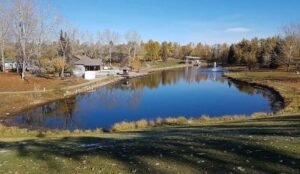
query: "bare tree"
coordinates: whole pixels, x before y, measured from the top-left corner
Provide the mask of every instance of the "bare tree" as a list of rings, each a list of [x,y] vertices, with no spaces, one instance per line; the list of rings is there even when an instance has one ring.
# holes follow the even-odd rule
[[[54,13],[56,11],[49,5],[45,8],[40,8],[38,9],[38,13],[39,15],[37,17],[35,35],[35,54],[37,58],[38,62],[40,60],[42,52],[42,45],[47,45],[47,44],[50,40],[54,38],[54,34],[58,33],[57,32],[56,29],[62,21],[62,20],[58,15]]]
[[[2,70],[4,73],[5,69],[5,59],[4,54],[5,46],[8,35],[10,24],[10,14],[6,5],[5,7],[4,4],[0,4],[0,48],[2,63]]]
[[[63,32],[61,29],[59,42],[61,57],[62,55],[62,60],[60,64],[62,64],[61,67],[61,72],[60,76],[63,80],[64,78],[64,74],[67,55],[69,52],[70,54],[71,48],[70,44],[70,39],[67,34],[67,32]]]
[[[95,36],[91,33],[87,31],[86,32],[80,33],[80,37],[81,43],[82,41],[81,47],[85,55],[86,55],[93,58],[98,58],[97,51],[97,43],[95,43]]]
[[[129,59],[134,59],[136,56],[137,48],[139,45],[141,41],[141,38],[139,34],[135,31],[128,31],[125,36],[125,38],[127,42],[127,47],[128,51]],[[133,55],[131,55],[132,49],[133,51]]]
[[[101,38],[100,38],[104,45],[108,46],[109,52],[109,60],[111,66],[112,55],[112,53],[114,46],[114,45],[118,44],[118,43],[120,40],[120,35],[117,33],[107,29],[108,30],[106,30],[101,34]]]
[[[286,47],[287,56],[285,60],[284,58],[284,63],[287,67],[287,71],[289,71],[291,65],[294,61],[294,59],[298,56],[300,48],[300,23],[295,23],[287,25],[283,27],[282,28],[283,36],[285,41]]]
[[[26,65],[28,59],[32,53],[32,49],[28,47],[34,45],[34,38],[33,36],[35,32],[36,26],[37,16],[38,14],[36,13],[37,9],[37,3],[32,0],[14,0],[13,3],[13,16],[12,14],[13,20],[13,29],[15,33],[15,35],[20,47],[22,55],[22,70],[21,77],[23,81],[25,77]]]

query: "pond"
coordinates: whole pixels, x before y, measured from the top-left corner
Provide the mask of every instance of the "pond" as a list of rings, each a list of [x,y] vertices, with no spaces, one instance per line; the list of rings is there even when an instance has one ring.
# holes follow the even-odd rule
[[[97,89],[86,93],[33,108],[15,116],[5,119],[6,124],[36,129],[37,128],[66,129],[70,130],[81,129],[85,130],[90,129],[103,128],[110,129],[113,124],[122,121],[136,121],[142,119],[149,120],[159,118],[184,116],[188,118],[192,117],[196,118],[202,115],[208,115],[213,117],[217,117],[225,115],[240,114],[250,115],[256,112],[275,112],[282,108],[283,103],[277,94],[268,89],[260,87],[256,87],[243,83],[239,83],[233,82],[223,77],[223,72],[214,72],[209,69],[194,68],[187,68],[168,70],[153,73],[144,77],[134,79],[126,80]]]

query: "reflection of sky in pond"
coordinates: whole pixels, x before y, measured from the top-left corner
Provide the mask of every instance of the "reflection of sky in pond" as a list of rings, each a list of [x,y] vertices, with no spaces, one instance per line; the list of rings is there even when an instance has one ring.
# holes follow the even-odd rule
[[[122,82],[104,87],[100,89],[63,100],[58,101],[44,106],[29,110],[17,116],[7,120],[9,123],[34,127],[44,126],[52,128],[67,129],[81,129],[110,128],[114,123],[122,121],[134,121],[145,118],[149,120],[161,117],[161,118],[182,116],[191,117],[198,117],[204,114],[212,116],[219,116],[231,114],[251,114],[255,112],[271,112],[273,109],[274,97],[269,97],[270,91],[260,89],[256,89],[248,85],[242,84],[235,84],[223,78],[221,72],[213,72],[201,69],[194,68],[192,69],[180,69],[156,72],[148,76],[136,79],[130,79],[128,85]]]

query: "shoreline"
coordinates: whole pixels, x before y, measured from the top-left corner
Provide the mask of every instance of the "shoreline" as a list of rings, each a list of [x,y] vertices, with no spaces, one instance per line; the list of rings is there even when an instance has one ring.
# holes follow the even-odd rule
[[[4,119],[20,113],[32,108],[47,104],[53,102],[57,100],[61,100],[67,97],[69,97],[88,92],[89,91],[103,87],[111,84],[116,83],[126,78],[120,76],[116,77],[112,77],[115,78],[110,80],[109,78],[112,78],[108,76],[103,79],[99,79],[88,82],[82,84],[65,87],[58,89],[49,89],[45,91],[31,91],[9,92],[2,92],[5,94],[0,94],[1,95],[31,95],[40,94],[42,95],[53,94],[56,96],[46,99],[41,99],[36,102],[30,103],[23,107],[16,108],[15,107],[13,113],[11,110],[7,109],[7,111],[2,111],[2,113],[0,113],[0,124],[2,123]],[[159,68],[153,68],[141,70],[141,72],[147,73],[145,74],[148,75],[153,72],[159,71],[186,67],[191,65],[178,65],[174,66]],[[138,77],[133,77],[136,78],[140,78]]]
[[[256,88],[260,88],[264,90],[266,90],[266,89],[270,91],[272,95],[276,98],[277,102],[282,102],[281,107],[280,105],[280,110],[279,110],[274,114],[281,113],[284,111],[284,110],[286,106],[286,100],[281,94],[279,91],[272,87],[267,85],[253,82],[250,82],[248,81],[235,78],[225,75],[223,76],[236,83],[237,83],[250,85]]]
[[[266,87],[270,89],[275,93],[280,96],[281,96],[281,98],[284,103],[284,107],[279,113],[287,114],[291,114],[298,113],[300,112],[299,97],[300,92],[298,88],[297,90],[297,86],[293,86],[296,84],[290,84],[289,81],[294,79],[292,78],[287,80],[286,83],[284,81],[280,81],[281,75],[276,74],[272,76],[269,75],[268,72],[255,72],[247,74],[247,72],[242,72],[238,73],[232,73],[224,74],[226,77],[237,81],[249,83],[257,86]]]
[[[250,85],[254,87],[258,90],[265,91],[266,96],[268,96],[270,103],[271,107],[277,108],[278,106],[278,111],[272,110],[275,112],[266,112],[265,114],[269,115],[270,113],[275,114],[282,113],[281,111],[284,109],[285,105],[285,101],[281,94],[276,90],[273,88],[269,86],[245,81],[237,79],[224,75],[227,79],[237,83],[241,83],[246,85]],[[33,108],[47,104],[58,100],[62,100],[69,97],[88,92],[89,91],[94,89],[98,89],[107,85],[113,84],[118,82],[124,79],[124,77],[118,77],[111,80],[106,79],[102,82],[92,86],[80,85],[78,86],[83,86],[82,90],[76,90],[76,92],[70,93],[61,97],[36,104],[31,106],[32,107],[27,107],[14,114],[15,115],[19,114],[31,108]],[[174,66],[176,67],[171,67],[152,69],[153,70],[147,72],[147,75],[151,74],[152,72],[165,70],[179,68],[183,68],[187,66]],[[7,116],[3,117],[2,121],[0,119],[0,124],[1,122],[5,126],[9,127],[14,126],[18,127],[19,126],[15,125],[6,124],[5,119],[10,117],[13,116],[12,114],[11,116]],[[24,128],[30,130],[36,130],[36,129],[32,129],[24,127],[20,127],[20,128]],[[140,78],[138,77],[133,77],[136,78]],[[103,128],[99,128],[97,129],[101,129]],[[41,130],[42,129],[38,129],[37,130]],[[274,103],[271,102],[274,101]],[[68,89],[70,88],[69,86]],[[227,115],[230,116],[232,115]],[[62,130],[57,130],[60,131]]]

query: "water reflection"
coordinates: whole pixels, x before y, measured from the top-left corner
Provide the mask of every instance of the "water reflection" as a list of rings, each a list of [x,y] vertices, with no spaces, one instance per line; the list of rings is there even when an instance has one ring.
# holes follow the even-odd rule
[[[47,127],[48,122],[52,122],[54,120],[59,120],[56,124],[55,128],[62,129],[67,129],[70,127],[80,127],[80,123],[77,123],[73,118],[73,114],[76,113],[76,97],[71,97],[61,100],[59,100],[50,104],[41,106],[36,109],[33,109],[25,111],[17,117],[15,117],[15,123],[20,126],[24,127],[33,128],[41,128],[45,127],[45,124]]]
[[[41,128],[45,127],[49,128],[74,130],[75,129],[94,129],[100,127],[109,128],[113,123],[125,120],[137,120],[142,118],[153,119],[159,117],[166,117],[183,115],[189,117],[199,116],[203,114],[218,116],[229,114],[249,114],[262,111],[269,112],[276,111],[282,107],[282,103],[277,96],[270,91],[260,87],[254,87],[250,85],[241,83],[235,83],[224,78],[222,72],[213,72],[206,69],[190,68],[156,72],[141,78],[132,79],[104,87],[95,91],[64,99],[42,106],[28,110],[14,117],[10,117],[5,121],[9,124],[32,128]]]

